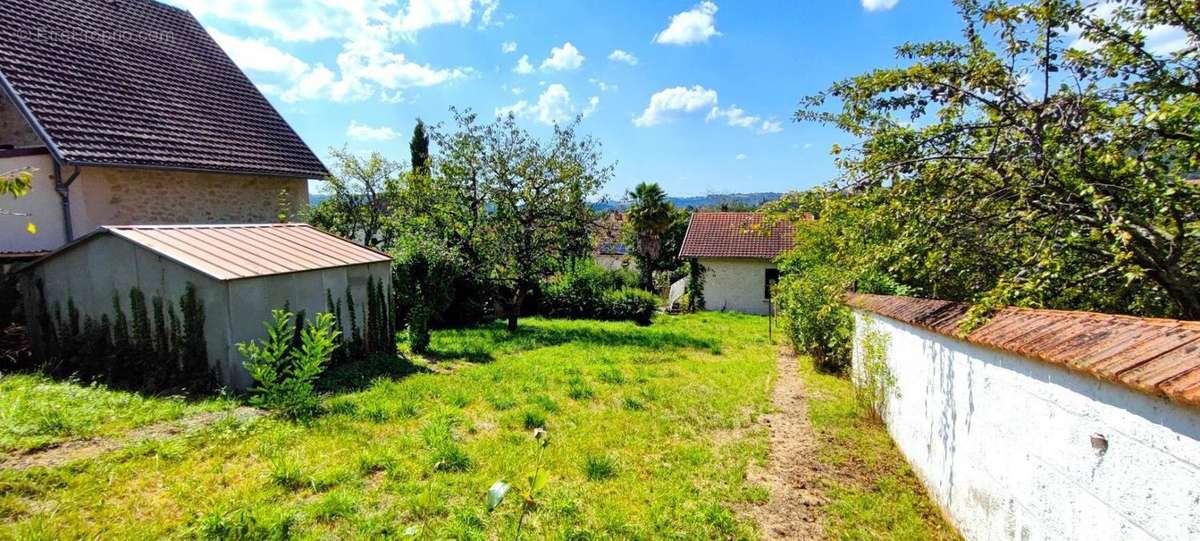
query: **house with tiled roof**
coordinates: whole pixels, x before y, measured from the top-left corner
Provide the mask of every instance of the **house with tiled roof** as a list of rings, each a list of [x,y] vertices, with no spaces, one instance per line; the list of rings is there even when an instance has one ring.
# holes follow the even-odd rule
[[[11,30],[0,34],[0,171],[33,170],[33,188],[25,198],[0,201],[0,252],[24,258],[55,249],[103,225],[261,223],[277,221],[282,192],[294,211],[308,204],[308,180],[327,176],[324,165],[190,13],[152,0],[0,0],[0,26]],[[36,234],[26,233],[27,221],[36,225]]]
[[[773,260],[794,245],[793,228],[789,223],[766,223],[761,214],[750,212],[700,212],[692,215],[679,255],[680,259],[695,259],[705,268],[703,292],[708,310],[724,310],[755,314],[768,314],[770,310],[770,289],[780,274]]]

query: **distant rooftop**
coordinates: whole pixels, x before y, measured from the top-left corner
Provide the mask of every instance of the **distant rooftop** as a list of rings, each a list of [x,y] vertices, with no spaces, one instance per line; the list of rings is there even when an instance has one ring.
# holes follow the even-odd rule
[[[0,26],[11,30],[0,33],[0,88],[26,117],[57,159],[69,165],[119,166],[242,173],[301,178],[324,178],[328,170],[190,13],[150,0],[0,0]]]
[[[693,214],[679,254],[681,258],[703,257],[708,258],[739,258],[772,259],[791,248],[794,242],[793,227],[786,222],[767,226],[761,214],[752,212],[707,212]]]

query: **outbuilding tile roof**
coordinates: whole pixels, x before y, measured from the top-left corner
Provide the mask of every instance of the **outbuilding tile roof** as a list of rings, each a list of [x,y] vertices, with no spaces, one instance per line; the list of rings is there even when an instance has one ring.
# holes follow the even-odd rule
[[[978,344],[1058,365],[1188,405],[1200,406],[1200,322],[1143,318],[1087,312],[1009,308],[1002,310],[986,324],[965,336],[960,336],[959,330],[969,306],[961,303],[903,297],[853,294],[847,299],[851,306]]]
[[[189,12],[150,0],[0,0],[0,40],[0,85],[32,118],[35,127],[57,158],[68,164],[216,171],[318,179],[327,175],[327,169]]]
[[[794,242],[792,225],[788,223],[767,224],[761,214],[752,212],[699,212],[692,215],[679,255],[682,258],[739,258],[772,259],[791,248]]]
[[[392,261],[390,256],[324,232],[306,224],[255,224],[251,225],[171,225],[149,226],[104,226],[30,265],[35,266],[98,235],[111,234],[125,239],[175,262],[222,281]]]

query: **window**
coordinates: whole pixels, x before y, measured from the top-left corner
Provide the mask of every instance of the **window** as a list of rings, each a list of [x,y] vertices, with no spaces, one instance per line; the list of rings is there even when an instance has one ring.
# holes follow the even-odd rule
[[[771,290],[775,284],[779,281],[779,273],[778,269],[765,269],[765,278],[764,299],[771,299]]]

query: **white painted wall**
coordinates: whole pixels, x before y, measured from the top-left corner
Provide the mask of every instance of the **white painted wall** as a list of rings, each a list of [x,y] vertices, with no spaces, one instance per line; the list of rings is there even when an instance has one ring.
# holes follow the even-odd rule
[[[703,290],[707,309],[717,311],[733,311],[745,313],[765,315],[769,313],[769,304],[764,297],[765,285],[765,270],[776,268],[768,259],[700,259],[699,262],[706,268],[704,288]]]
[[[861,344],[868,325],[889,336],[888,364],[897,382],[885,417],[890,433],[934,498],[967,539],[1083,539],[1094,540],[1159,539],[1200,539],[1200,410],[1179,405],[1053,365],[962,341],[868,312],[856,311],[856,344]],[[1104,435],[1109,447],[1102,453],[1092,447],[1092,435]],[[855,348],[855,370],[862,368],[861,347]]]

